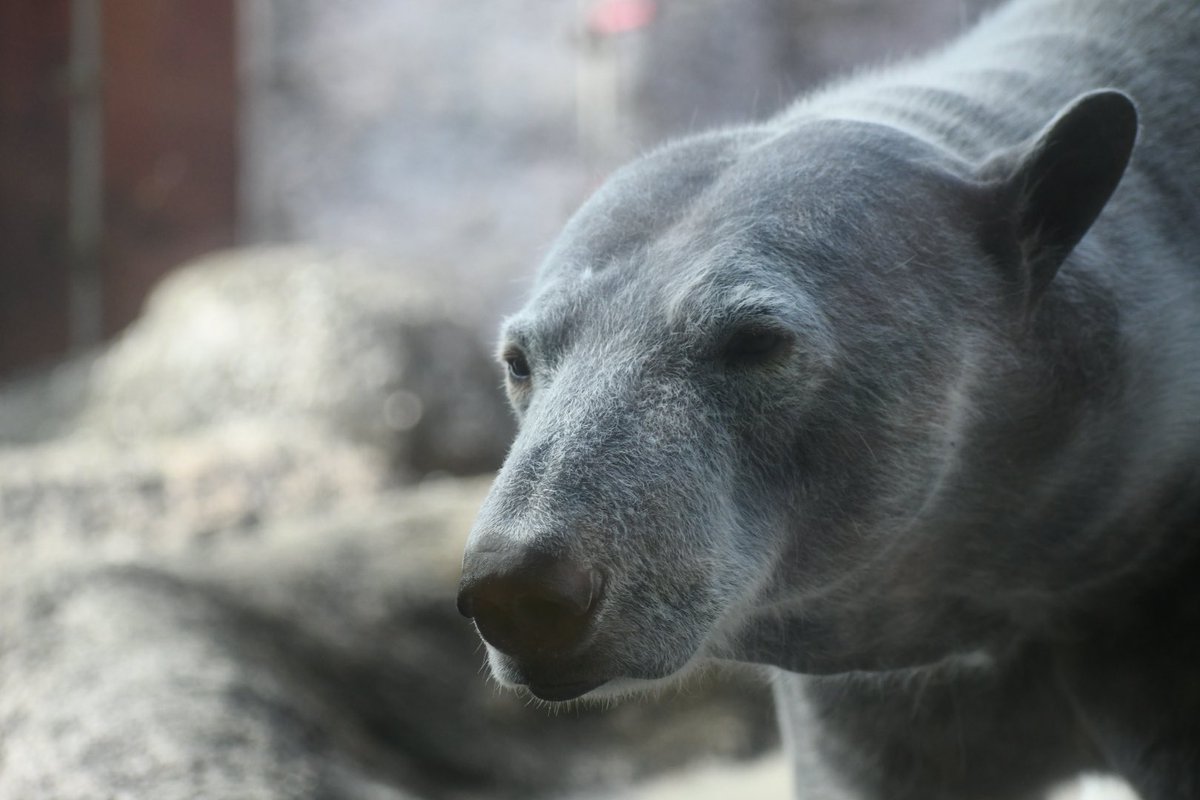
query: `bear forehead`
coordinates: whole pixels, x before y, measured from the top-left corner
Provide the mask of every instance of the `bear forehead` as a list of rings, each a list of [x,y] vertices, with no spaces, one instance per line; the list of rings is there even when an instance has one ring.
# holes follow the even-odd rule
[[[611,270],[622,273],[621,282],[675,281],[678,275],[739,266],[758,258],[767,262],[781,249],[822,259],[858,244],[869,250],[889,228],[911,228],[918,211],[927,218],[939,207],[953,207],[962,185],[962,165],[930,145],[881,124],[837,120],[816,120],[782,129],[760,128],[734,136],[717,135],[675,143],[617,173],[574,217],[546,258],[537,278],[541,288],[570,276],[592,277]]]

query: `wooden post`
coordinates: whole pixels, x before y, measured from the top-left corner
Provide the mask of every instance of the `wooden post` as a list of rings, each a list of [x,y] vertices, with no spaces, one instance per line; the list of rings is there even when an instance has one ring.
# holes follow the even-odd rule
[[[100,17],[102,0],[71,0],[70,72],[71,102],[69,115],[67,236],[70,253],[70,292],[68,304],[70,338],[73,349],[80,350],[96,345],[101,339],[103,310],[101,290],[100,256],[103,228],[103,123],[101,85],[102,62]]]
[[[0,0],[0,375],[45,362],[118,331],[136,316],[146,294],[166,272],[192,256],[234,243],[237,224],[238,113],[237,0]]]
[[[170,269],[202,252],[234,244],[237,225],[237,169],[239,142],[237,120],[236,0],[106,0],[103,6],[104,168],[105,173],[103,263],[104,329],[111,335],[135,318],[148,291]]]
[[[67,351],[69,340],[68,309],[69,251],[65,230],[68,201],[69,0],[0,0],[0,373],[32,365]]]

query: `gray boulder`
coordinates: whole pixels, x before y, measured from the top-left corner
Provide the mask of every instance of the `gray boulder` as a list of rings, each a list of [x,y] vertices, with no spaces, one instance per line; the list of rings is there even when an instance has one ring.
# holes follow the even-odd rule
[[[322,424],[341,437],[384,451],[402,477],[439,471],[457,474],[480,473],[499,464],[513,428],[486,345],[446,294],[434,291],[429,284],[353,255],[325,253],[295,246],[230,251],[205,257],[172,273],[152,294],[140,319],[104,350],[12,383],[0,392],[0,442],[27,443],[61,435],[88,435],[119,443],[192,432],[217,424],[240,420],[305,421]]]

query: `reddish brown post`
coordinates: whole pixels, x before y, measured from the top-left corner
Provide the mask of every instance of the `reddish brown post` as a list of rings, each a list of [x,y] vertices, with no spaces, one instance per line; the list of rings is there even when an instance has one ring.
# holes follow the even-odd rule
[[[68,205],[68,75],[70,28],[68,0],[0,0],[0,372],[34,364],[66,351],[69,341],[68,302],[69,250],[65,227]]]
[[[189,257],[234,243],[236,228],[237,117],[236,0],[107,0],[103,5],[104,169],[105,178],[102,277],[105,332],[111,334],[135,318],[146,293],[167,271]]]
[[[170,269],[189,257],[234,243],[237,214],[238,101],[235,0],[0,0],[0,375],[46,361],[122,328],[135,317],[148,290]]]

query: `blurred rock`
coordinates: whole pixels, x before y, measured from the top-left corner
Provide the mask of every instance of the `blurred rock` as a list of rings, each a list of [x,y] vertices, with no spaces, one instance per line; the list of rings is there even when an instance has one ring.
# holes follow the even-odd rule
[[[366,499],[322,518],[263,526],[253,537],[222,537],[187,552],[165,549],[97,566],[80,556],[67,565],[36,557],[25,570],[4,570],[0,597],[0,799],[117,797],[392,798],[532,798],[618,785],[702,758],[752,756],[775,743],[774,722],[763,688],[732,677],[694,684],[659,702],[628,704],[608,710],[585,707],[551,714],[485,682],[477,637],[453,606],[462,542],[488,481],[445,481]]]
[[[0,448],[0,548],[4,559],[28,569],[34,563],[92,562],[139,558],[159,553],[186,553],[226,536],[256,536],[257,526],[280,517],[327,514],[357,499],[377,493],[388,484],[388,472],[378,451],[334,437],[321,428],[298,423],[285,426],[244,423],[220,425],[203,431],[174,437],[144,439],[121,446],[105,439],[81,437],[16,448]]]
[[[442,292],[356,257],[323,253],[299,247],[231,251],[207,257],[173,272],[153,293],[141,318],[104,351],[16,383],[0,394],[0,442],[29,442],[55,435],[84,435],[118,443],[196,432],[214,424],[250,420],[326,425],[333,434],[384,452],[402,478],[437,471],[466,475],[494,469],[502,459],[514,428],[487,345],[460,317],[448,286]]]
[[[793,798],[791,770],[784,753],[775,752],[766,757],[750,761],[734,763],[725,762],[697,763],[689,769],[655,778],[635,787],[614,793],[601,792],[584,794],[577,800],[729,800],[733,798],[751,798],[755,800],[789,800]]]
[[[319,419],[349,439],[383,448],[400,467],[415,472],[479,473],[498,466],[513,430],[487,347],[457,314],[449,286],[440,294],[427,285],[395,274],[363,259],[296,248],[267,248],[212,255],[169,276],[152,295],[142,318],[96,361],[82,426],[120,438],[191,431],[214,422],[249,417],[306,417]]]

